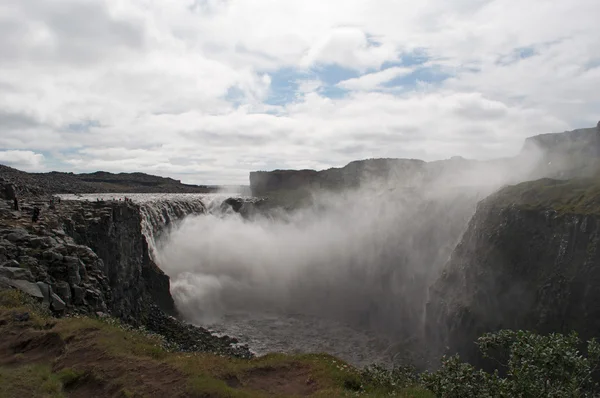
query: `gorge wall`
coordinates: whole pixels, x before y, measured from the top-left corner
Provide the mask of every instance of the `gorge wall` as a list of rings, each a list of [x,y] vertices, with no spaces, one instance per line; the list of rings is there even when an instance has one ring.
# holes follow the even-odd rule
[[[600,167],[600,122],[598,127],[580,129],[560,133],[542,134],[527,138],[521,151],[517,156],[487,161],[468,160],[461,157],[429,162],[413,159],[372,159],[353,161],[343,167],[318,171],[314,170],[288,170],[258,171],[250,173],[250,188],[254,196],[264,196],[281,191],[291,191],[323,189],[330,190],[352,189],[375,183],[385,183],[394,186],[409,186],[445,183],[455,183],[462,180],[470,180],[487,175],[493,184],[502,183],[514,183],[546,177],[557,178],[573,178],[593,175]]]
[[[600,335],[600,253],[598,245],[600,241],[600,186],[597,179],[562,181],[544,179],[508,187],[487,198],[478,205],[477,211],[438,280],[431,286],[427,311],[427,341],[439,348],[446,347],[470,362],[481,365],[487,363],[479,356],[474,340],[484,333],[506,328],[532,330],[540,333],[577,331],[584,340]]]
[[[142,232],[142,216],[138,205],[128,202],[82,202],[70,204],[72,208],[69,217],[63,219],[65,232],[74,239],[76,243],[90,247],[104,263],[103,271],[107,278],[113,296],[109,306],[113,315],[132,323],[141,323],[148,312],[150,303],[155,303],[161,309],[170,314],[175,314],[175,307],[169,291],[169,279],[151,259],[148,243]]]

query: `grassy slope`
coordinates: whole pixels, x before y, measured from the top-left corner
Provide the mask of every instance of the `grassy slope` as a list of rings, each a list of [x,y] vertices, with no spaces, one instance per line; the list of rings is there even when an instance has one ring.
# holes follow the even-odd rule
[[[174,353],[163,348],[160,338],[135,330],[128,330],[113,319],[72,318],[52,319],[15,290],[0,291],[0,333],[6,337],[0,344],[0,397],[49,397],[86,396],[109,397],[179,396],[186,397],[240,397],[307,396],[322,397],[357,396],[362,385],[361,396],[433,397],[429,392],[418,389],[391,391],[364,382],[357,370],[331,356],[322,354],[290,355],[274,354],[250,360],[234,359],[207,354]],[[29,313],[31,318],[25,322],[16,320],[15,314]]]
[[[589,214],[600,215],[600,175],[593,178],[565,180],[542,179],[523,183],[505,188],[485,200],[498,206],[514,206],[526,209],[533,209],[554,210],[561,214]]]

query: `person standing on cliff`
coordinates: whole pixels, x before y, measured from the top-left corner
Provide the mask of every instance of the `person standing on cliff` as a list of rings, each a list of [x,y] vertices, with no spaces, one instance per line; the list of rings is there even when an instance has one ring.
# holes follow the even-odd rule
[[[37,223],[37,222],[39,218],[40,210],[37,206],[33,208],[32,221],[33,223]]]

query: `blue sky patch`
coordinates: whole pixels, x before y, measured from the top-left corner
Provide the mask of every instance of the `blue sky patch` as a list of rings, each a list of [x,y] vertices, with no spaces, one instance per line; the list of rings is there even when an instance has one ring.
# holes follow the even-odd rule
[[[506,66],[520,61],[531,57],[537,54],[536,48],[533,46],[529,46],[527,47],[519,47],[512,50],[509,54],[501,55],[496,62],[497,66],[498,65]]]
[[[382,87],[392,88],[400,86],[407,88],[412,88],[416,86],[418,82],[436,83],[440,83],[449,78],[453,76],[452,75],[443,71],[437,67],[422,67],[424,68],[419,68],[407,75],[397,77],[383,84]]]
[[[281,106],[298,100],[302,94],[299,90],[299,86],[302,81],[312,80],[320,81],[322,85],[317,91],[321,95],[333,99],[345,98],[351,91],[336,85],[340,82],[395,67],[417,67],[415,71],[405,76],[401,76],[383,84],[382,87],[387,89],[400,87],[409,89],[416,86],[419,81],[431,83],[440,83],[452,76],[435,66],[424,66],[430,59],[425,49],[418,49],[413,51],[402,54],[399,61],[393,62],[385,62],[380,69],[371,69],[361,73],[352,69],[333,64],[319,65],[307,70],[303,70],[289,67],[280,69],[270,74],[271,80],[270,93],[265,103],[269,105]],[[227,96],[227,100],[236,104],[237,98],[232,90],[232,94]],[[424,67],[419,68],[419,64]]]
[[[264,103],[271,105],[283,105],[294,101],[295,100],[298,87],[297,81],[303,79],[307,79],[307,74],[299,71],[293,68],[284,68],[270,74],[271,81],[270,94]]]
[[[101,125],[99,121],[95,120],[87,120],[77,123],[73,123],[69,124],[66,126],[66,130],[70,132],[80,133],[84,133],[89,132],[90,129],[94,127],[100,127]]]
[[[229,87],[225,96],[225,100],[226,100],[231,103],[236,107],[243,104],[245,101],[245,97],[244,93],[240,88],[236,86],[231,86],[233,87]]]

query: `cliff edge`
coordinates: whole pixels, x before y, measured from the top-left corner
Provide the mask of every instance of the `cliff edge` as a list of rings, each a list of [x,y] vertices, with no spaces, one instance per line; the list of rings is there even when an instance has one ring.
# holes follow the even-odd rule
[[[524,329],[540,333],[577,331],[584,340],[600,335],[600,178],[563,180],[543,179],[507,187],[480,202],[468,227],[439,278],[430,289],[427,311],[427,339],[441,351],[446,347],[472,363],[484,364],[473,341],[483,333],[505,329]]]

